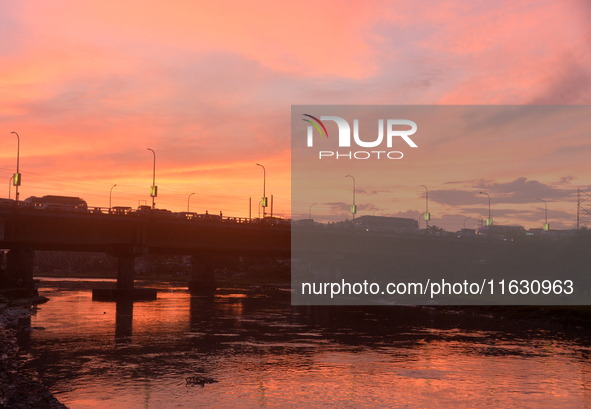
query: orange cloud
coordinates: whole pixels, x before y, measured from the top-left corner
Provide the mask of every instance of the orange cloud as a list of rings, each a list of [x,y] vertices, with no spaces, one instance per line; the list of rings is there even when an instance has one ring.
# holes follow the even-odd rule
[[[243,198],[260,196],[260,170],[253,164],[262,160],[269,165],[268,179],[285,214],[289,214],[290,179],[289,175],[290,105],[294,104],[457,104],[589,103],[591,99],[590,52],[589,7],[580,2],[544,3],[530,1],[483,3],[466,1],[418,2],[300,2],[295,5],[267,1],[251,3],[237,2],[70,2],[54,3],[35,1],[0,4],[0,35],[7,40],[0,45],[0,122],[7,148],[0,152],[0,178],[9,179],[15,164],[15,142],[9,132],[15,130],[21,135],[21,162],[24,184],[23,195],[55,193],[84,196],[92,204],[106,205],[105,192],[115,183],[129,188],[115,190],[122,202],[135,205],[150,184],[150,147],[157,151],[162,206],[182,211],[187,195],[198,189],[219,207],[245,213]],[[517,175],[507,173],[497,164],[485,164],[490,177],[505,180],[523,176],[546,183],[568,175],[581,176],[582,168],[572,169],[572,152],[557,152],[558,161],[545,161]],[[432,183],[461,180],[462,166],[439,162],[443,170]],[[431,176],[419,165],[413,170],[416,180]],[[551,155],[537,143],[541,158]],[[441,141],[441,152],[454,147]],[[525,140],[519,143],[520,150],[529,147]]]

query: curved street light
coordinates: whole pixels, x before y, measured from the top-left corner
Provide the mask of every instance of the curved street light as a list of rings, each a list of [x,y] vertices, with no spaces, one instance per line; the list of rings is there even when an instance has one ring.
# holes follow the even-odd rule
[[[487,224],[487,226],[492,226],[493,222],[492,221],[491,212],[490,208],[491,204],[491,199],[489,194],[481,191],[479,194],[484,194],[488,196],[489,206]]]
[[[11,194],[11,187],[14,176],[15,175],[12,175],[9,180],[9,193],[8,197],[10,200]]]
[[[354,177],[350,175],[346,175],[345,177],[349,177],[352,178],[353,182],[353,204],[351,208],[351,211],[353,220],[354,220],[356,212],[355,197],[355,190],[356,192],[355,185],[355,179]]]
[[[466,227],[466,221],[469,219],[471,219],[471,217],[466,217],[468,218],[464,219],[463,226],[464,230]]]
[[[419,185],[426,189],[426,211],[424,217],[426,224],[426,229],[428,229],[428,222],[430,219],[430,215],[428,211],[428,190],[426,186],[424,185]]]
[[[318,203],[312,203],[314,204],[310,205],[309,215],[309,219],[312,219],[311,211],[313,206],[317,204]]]
[[[547,203],[545,200],[537,198],[537,200],[542,201],[545,203],[545,223],[543,229],[543,231],[547,231],[549,230],[549,226],[547,216]]]
[[[256,165],[262,167],[264,172],[263,194],[262,201],[261,199],[261,204],[263,208],[263,220],[265,217],[267,204],[266,193],[266,170],[264,166],[262,165],[257,163]],[[260,219],[260,214],[259,217]]]
[[[111,211],[112,205],[111,207],[112,199],[112,192],[113,188],[117,186],[115,183],[111,188],[110,190],[109,199],[109,213],[111,213]]]
[[[20,138],[17,132],[12,131],[11,133],[16,135],[17,137],[17,162],[16,173],[13,177],[13,183],[16,188],[15,199],[17,203],[19,200],[19,191],[18,189],[21,184],[21,176],[19,171],[20,149]]]
[[[196,193],[191,193],[188,197],[188,201],[187,210],[188,214],[190,211],[190,200],[191,196],[195,194]]]
[[[152,152],[154,156],[153,175],[153,183],[151,187],[151,191],[150,195],[152,198],[152,209],[155,209],[155,203],[154,201],[157,196],[157,188],[155,185],[155,171],[156,157],[155,152],[152,148],[148,148],[146,149],[152,151]]]

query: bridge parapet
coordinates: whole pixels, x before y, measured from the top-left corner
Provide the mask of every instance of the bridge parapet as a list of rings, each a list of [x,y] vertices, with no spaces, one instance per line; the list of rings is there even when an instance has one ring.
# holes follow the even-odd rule
[[[18,252],[51,251],[103,252],[118,258],[118,290],[134,292],[134,271],[135,257],[146,254],[172,254],[193,255],[196,262],[192,281],[202,288],[215,288],[215,264],[223,258],[264,254],[288,258],[291,251],[290,222],[273,219],[259,221],[237,218],[214,216],[181,218],[152,212],[119,214],[105,214],[101,208],[88,211],[60,211],[42,208],[36,205],[0,206],[0,247]]]

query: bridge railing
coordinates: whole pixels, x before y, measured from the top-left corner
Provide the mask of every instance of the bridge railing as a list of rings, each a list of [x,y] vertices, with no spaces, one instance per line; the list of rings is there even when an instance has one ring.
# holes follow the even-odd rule
[[[201,214],[194,212],[174,212],[164,209],[150,209],[140,208],[136,210],[130,207],[114,207],[114,208],[90,206],[87,207],[55,203],[38,203],[23,201],[15,202],[17,201],[6,199],[0,199],[0,208],[9,208],[28,209],[36,211],[58,212],[69,213],[78,213],[111,215],[135,217],[142,217],[146,216],[181,220],[217,222],[240,224],[257,224],[278,225],[291,226],[291,220],[273,217],[259,218],[249,218],[218,215],[205,213]]]

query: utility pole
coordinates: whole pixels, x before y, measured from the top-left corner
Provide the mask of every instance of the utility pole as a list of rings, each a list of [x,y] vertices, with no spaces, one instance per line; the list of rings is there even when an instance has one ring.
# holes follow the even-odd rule
[[[356,212],[355,195],[356,190],[355,187],[355,179],[354,177],[350,175],[346,175],[345,177],[350,177],[353,181],[353,204],[351,207],[351,212],[353,221],[354,221]]]
[[[151,187],[151,192],[150,196],[152,197],[152,209],[155,209],[155,197],[157,197],[157,187],[155,184],[155,173],[156,157],[155,152],[152,148],[148,148],[146,149],[152,151],[154,157],[153,168],[153,183]]]
[[[581,189],[579,188],[577,188],[577,230],[579,230],[579,213],[581,209]]]
[[[426,186],[424,185],[419,185],[426,189],[426,211],[424,217],[426,225],[426,229],[428,229],[428,222],[430,219],[430,214],[428,211],[428,190]]]

